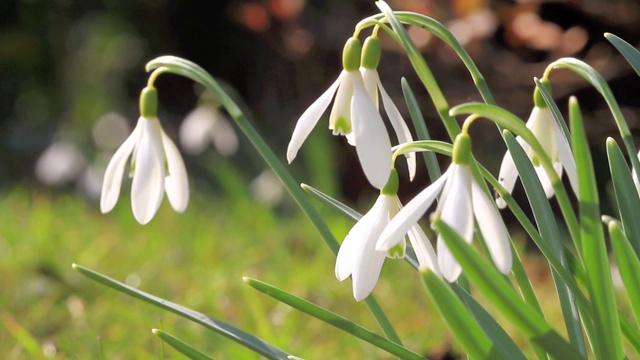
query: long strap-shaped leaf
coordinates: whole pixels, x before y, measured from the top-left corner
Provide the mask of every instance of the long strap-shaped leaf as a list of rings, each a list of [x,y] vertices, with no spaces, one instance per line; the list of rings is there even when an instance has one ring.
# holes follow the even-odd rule
[[[202,325],[264,356],[269,359],[288,359],[290,354],[274,346],[263,340],[223,322],[214,319],[208,316],[137,289],[117,281],[97,272],[76,264],[72,264],[73,269],[93,280],[128,295],[174,313],[185,318]]]
[[[538,312],[532,310],[516,292],[505,277],[492,265],[488,262],[453,229],[440,219],[435,219],[433,223],[445,242],[447,246],[462,267],[465,274],[481,293],[513,324],[533,343],[543,349],[553,357],[559,359],[585,359],[580,352],[557,333],[544,319]]]
[[[510,359],[498,349],[499,344],[494,344],[478,324],[465,306],[460,298],[437,276],[428,270],[423,276],[424,282],[428,291],[429,296],[434,305],[458,342],[471,359]],[[516,353],[513,358],[517,358],[517,351]]]
[[[246,277],[243,280],[249,285],[261,292],[272,297],[277,300],[327,323],[350,334],[374,345],[379,348],[384,350],[403,359],[424,359],[423,357],[398,344],[391,341],[343,317],[310,302],[264,282]]]
[[[619,222],[614,220],[609,222],[608,227],[612,246],[624,286],[629,298],[629,301],[636,319],[636,324],[640,324],[640,277],[637,275],[640,274],[640,261],[633,249],[629,241],[622,230]]]
[[[620,217],[626,236],[631,242],[632,247],[637,255],[640,254],[640,222],[637,217],[637,212],[640,207],[640,199],[636,188],[633,181],[632,174],[622,153],[615,140],[611,138],[607,140],[607,153],[612,181]]]
[[[161,330],[157,329],[153,329],[152,333],[160,338],[176,350],[193,360],[212,360],[212,358],[203,353],[197,349],[186,343],[176,337]]]
[[[620,359],[624,357],[622,346],[622,337],[614,295],[610,270],[605,243],[604,232],[600,217],[598,193],[592,161],[584,127],[577,101],[573,96],[569,102],[570,121],[572,132],[573,147],[578,176],[579,189],[578,194],[579,208],[580,232],[584,264],[587,274],[587,285],[592,305],[592,318],[594,322],[595,336],[594,351],[597,359]]]

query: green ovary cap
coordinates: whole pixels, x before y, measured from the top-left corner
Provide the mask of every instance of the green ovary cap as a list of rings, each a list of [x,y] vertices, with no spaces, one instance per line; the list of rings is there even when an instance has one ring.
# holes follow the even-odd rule
[[[398,190],[399,186],[399,178],[396,169],[392,168],[391,171],[389,179],[387,183],[381,191],[381,194],[386,195],[397,195]]]
[[[457,136],[453,145],[452,163],[457,164],[468,165],[470,161],[472,143],[469,134],[464,133],[457,135]]]
[[[378,67],[381,55],[381,42],[379,38],[370,36],[365,41],[363,47],[361,61],[361,66],[367,69],[375,70]]]
[[[360,41],[356,38],[353,37],[348,39],[343,50],[343,66],[344,70],[349,71],[356,71],[360,68],[360,63],[362,50],[362,46]]]
[[[140,112],[142,117],[147,118],[152,118],[157,117],[158,100],[158,96],[156,88],[151,87],[145,87],[142,91],[140,97]]]
[[[547,105],[542,95],[538,89],[537,86],[534,91],[533,99],[534,101],[534,105],[539,108],[547,108]],[[542,79],[541,81],[547,90],[551,93],[551,85],[548,79]]]

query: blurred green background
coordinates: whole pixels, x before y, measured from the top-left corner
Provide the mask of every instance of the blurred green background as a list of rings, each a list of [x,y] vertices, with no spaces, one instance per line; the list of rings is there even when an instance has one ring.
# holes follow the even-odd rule
[[[148,80],[143,65],[156,56],[170,54],[193,60],[223,82],[244,103],[260,132],[281,158],[298,115],[338,76],[342,45],[360,19],[378,12],[373,1],[266,0],[241,1],[1,0],[0,5],[0,355],[4,358],[108,359],[161,358],[164,350],[149,329],[159,326],[219,358],[257,358],[244,349],[195,325],[94,284],[71,270],[72,261],[242,328],[306,358],[389,358],[385,354],[252,291],[240,281],[243,275],[261,279],[376,329],[366,307],[353,301],[349,282],[339,283],[333,275],[334,258],[265,168],[261,160],[207,94],[187,80],[168,74],[156,81],[160,96],[160,118],[166,131],[183,150],[193,194],[186,214],[175,214],[165,203],[152,223],[143,227],[132,219],[126,179],[117,209],[107,215],[100,214],[97,205],[104,166],[138,119],[137,96]],[[589,62],[608,79],[634,133],[638,132],[640,80],[602,36],[606,30],[636,44],[640,41],[640,5],[635,1],[464,1],[390,0],[392,8],[427,13],[447,25],[472,55],[500,105],[526,119],[531,108],[532,78],[541,75],[547,63],[563,56],[574,56]],[[450,338],[424,295],[417,275],[403,262],[387,262],[375,293],[409,347],[434,359],[456,354]],[[308,183],[365,213],[376,195],[365,180],[352,150],[320,125],[290,169],[299,181]],[[583,107],[596,162],[604,156],[604,138],[618,134],[603,101],[578,77],[559,71],[552,74],[553,90],[562,109],[569,95],[577,95]],[[409,29],[452,105],[480,99],[460,61],[441,42],[416,29]],[[447,140],[429,99],[397,45],[382,34],[385,52],[379,70],[386,87],[404,113],[399,78],[406,77],[419,98],[433,138]],[[496,173],[505,147],[492,124],[480,122],[473,128],[478,159]],[[545,265],[531,251],[525,262],[553,318],[553,295],[544,296],[552,288]],[[353,223],[319,205],[338,239],[342,239]],[[417,181],[404,183],[401,197],[405,200],[426,185],[426,171],[420,166]],[[608,204],[607,168],[599,168],[604,207]],[[513,229],[518,246],[527,246],[526,239]],[[181,358],[166,348],[165,358]]]

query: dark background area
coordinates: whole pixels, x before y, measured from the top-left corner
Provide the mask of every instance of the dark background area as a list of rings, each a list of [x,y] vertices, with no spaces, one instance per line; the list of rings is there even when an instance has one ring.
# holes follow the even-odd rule
[[[340,58],[342,46],[359,19],[379,12],[372,1],[266,0],[242,1],[174,1],[4,0],[0,4],[0,184],[7,188],[19,183],[38,183],[33,166],[49,145],[61,141],[73,144],[82,155],[83,163],[104,166],[104,150],[97,149],[90,135],[95,122],[106,114],[116,112],[133,123],[138,116],[137,96],[148,80],[143,65],[156,56],[170,54],[190,59],[236,90],[247,105],[261,133],[282,157],[297,117],[331,83],[341,69]],[[486,78],[498,104],[526,119],[532,106],[533,76],[540,76],[549,62],[564,56],[574,56],[590,63],[608,79],[633,131],[637,132],[640,79],[601,35],[610,31],[636,45],[640,38],[640,7],[636,1],[457,1],[397,0],[388,2],[394,9],[420,12],[436,18],[455,32]],[[582,80],[567,72],[555,71],[552,76],[554,94],[563,110],[569,95],[577,95],[583,107],[596,161],[604,156],[604,138],[619,135],[601,97]],[[444,44],[422,32],[411,30],[450,104],[481,100],[462,64]],[[399,79],[406,76],[419,99],[433,138],[447,140],[430,100],[416,78],[405,55],[383,34],[385,51],[379,70],[386,87],[406,116]],[[190,81],[167,74],[156,82],[160,95],[162,124],[173,139],[184,116],[198,103],[198,91]],[[340,138],[329,140],[337,145],[338,181],[344,192],[354,199],[368,188],[352,153]],[[497,172],[504,147],[494,126],[487,122],[475,126],[477,155],[490,170]],[[81,169],[76,174],[54,184],[63,189],[76,188]],[[426,171],[419,169],[419,178],[407,193],[423,187]],[[607,172],[604,162],[597,172]],[[249,160],[240,159],[239,167]]]

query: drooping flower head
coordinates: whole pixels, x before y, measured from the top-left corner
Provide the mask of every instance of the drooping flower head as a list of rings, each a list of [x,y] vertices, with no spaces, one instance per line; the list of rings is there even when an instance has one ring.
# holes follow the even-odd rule
[[[363,47],[360,69],[363,79],[365,87],[375,106],[379,110],[379,97],[381,97],[383,106],[400,144],[413,141],[411,133],[395,104],[386,91],[381,81],[377,70],[381,55],[381,43],[379,38],[375,35],[366,38]],[[416,156],[415,152],[409,152],[405,154],[410,180],[414,179],[416,171]]]
[[[100,206],[103,213],[111,211],[117,202],[119,195],[126,163],[131,155],[131,164],[129,176],[133,178],[131,193],[131,204],[135,219],[141,224],[145,224],[150,221],[158,210],[164,196],[165,191],[172,207],[178,212],[183,212],[188,204],[189,194],[188,181],[185,166],[181,156],[176,146],[164,132],[157,117],[157,107],[158,97],[156,89],[152,87],[148,87],[142,90],[140,101],[140,107],[141,115],[135,128],[131,134],[119,148],[110,161],[105,172],[102,189]]]
[[[287,151],[287,159],[290,164],[295,158],[299,149],[334,98],[334,103],[330,113],[329,126],[334,135],[344,135],[350,144],[355,146],[358,157],[364,172],[369,182],[378,189],[384,187],[389,177],[391,160],[391,144],[385,127],[381,117],[366,90],[359,70],[362,48],[360,41],[356,38],[350,38],[345,45],[343,53],[343,69],[338,78],[300,117],[293,132]]]
[[[385,258],[404,258],[406,245],[404,237],[407,234],[414,249],[421,269],[428,268],[435,273],[439,274],[436,263],[435,253],[429,240],[418,225],[413,226],[402,235],[402,239],[388,249],[382,250],[376,249],[377,240],[385,227],[401,208],[401,203],[397,196],[398,184],[397,172],[392,170],[390,179],[386,186],[382,189],[377,200],[371,209],[354,225],[345,238],[339,250],[336,261],[335,273],[338,280],[342,281],[351,276],[354,298],[358,301],[365,299],[373,290],[378,280]]]
[[[551,160],[554,168],[559,177],[562,177],[564,167],[572,187],[577,193],[578,186],[576,167],[569,143],[554,119],[551,111],[544,101],[537,87],[534,93],[534,106],[526,125],[540,143],[548,156]],[[555,192],[548,175],[541,165],[538,157],[533,151],[530,145],[519,136],[515,138],[526,152],[533,164],[537,175],[548,198],[552,198]],[[502,186],[510,193],[512,192],[518,175],[514,161],[509,151],[507,151],[502,162],[498,178]],[[503,208],[507,205],[502,198],[498,198],[496,201],[499,208]]]
[[[505,274],[510,271],[512,263],[512,257],[508,233],[498,211],[489,197],[473,177],[469,164],[471,156],[471,140],[468,134],[464,133],[457,136],[454,145],[452,164],[442,176],[407,203],[389,223],[380,236],[376,248],[382,250],[389,249],[396,246],[410,228],[414,226],[430,207],[437,195],[441,194],[438,206],[436,210],[441,220],[458,232],[468,243],[472,242],[474,234],[474,217],[478,225],[488,248],[492,259],[498,270]],[[461,268],[444,242],[440,234],[437,240],[437,249],[438,267],[443,277],[450,282],[455,281],[461,273]]]

